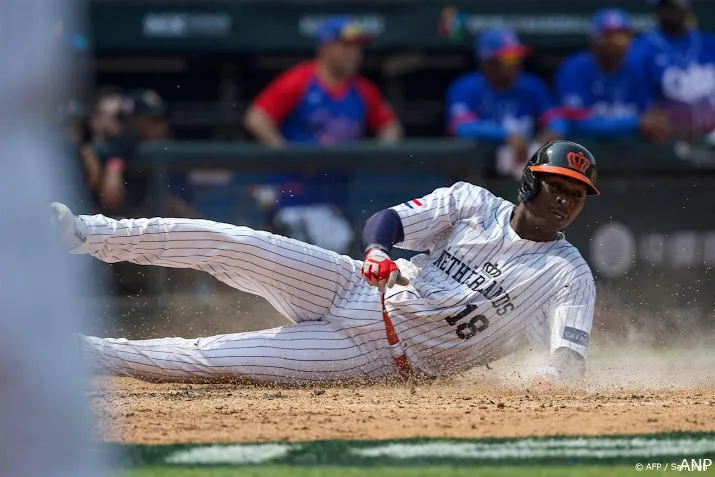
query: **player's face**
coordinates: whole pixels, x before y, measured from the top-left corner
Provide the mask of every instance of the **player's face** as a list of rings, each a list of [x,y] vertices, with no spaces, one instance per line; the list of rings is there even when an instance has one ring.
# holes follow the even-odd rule
[[[142,141],[146,141],[163,140],[167,138],[168,134],[168,127],[166,121],[160,117],[140,116],[136,118],[135,127]]]
[[[655,8],[655,12],[659,23],[662,28],[667,31],[677,31],[685,27],[689,11],[686,5],[679,2],[670,0],[671,1],[664,1]]]
[[[514,84],[521,73],[522,69],[522,59],[517,57],[508,58],[493,59],[483,62],[482,67],[484,73],[492,84],[500,87],[509,88]]]
[[[121,123],[119,118],[119,114],[121,109],[121,96],[108,96],[101,99],[97,106],[97,110],[93,113],[90,119],[90,126],[92,133],[100,139],[115,137],[119,135],[121,131]]]
[[[586,186],[576,180],[553,174],[541,174],[540,177],[542,186],[534,199],[527,204],[529,209],[541,222],[538,226],[544,230],[556,232],[566,229],[575,219],[582,209],[585,202],[587,191]]]
[[[344,77],[352,76],[357,73],[363,58],[363,44],[357,41],[339,41],[326,46],[326,56],[330,66],[337,75]]]
[[[617,59],[624,57],[632,41],[632,35],[630,31],[624,30],[616,30],[612,31],[606,32],[599,36],[595,43],[596,51],[602,56]]]

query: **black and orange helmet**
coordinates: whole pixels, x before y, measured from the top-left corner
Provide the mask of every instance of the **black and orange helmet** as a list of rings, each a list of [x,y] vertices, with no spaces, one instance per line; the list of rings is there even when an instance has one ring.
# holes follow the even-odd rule
[[[559,140],[546,143],[532,156],[525,167],[518,193],[518,201],[523,202],[531,200],[538,191],[540,183],[538,177],[538,173],[547,173],[560,175],[574,179],[586,185],[588,195],[599,195],[600,193],[595,185],[597,173],[596,163],[594,157],[588,149],[581,145],[571,141]]]

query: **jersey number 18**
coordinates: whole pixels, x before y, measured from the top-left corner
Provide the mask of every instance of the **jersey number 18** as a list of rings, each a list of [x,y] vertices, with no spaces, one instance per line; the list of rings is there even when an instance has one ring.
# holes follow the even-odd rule
[[[457,326],[456,333],[459,338],[465,340],[470,339],[478,333],[483,331],[488,328],[489,323],[488,319],[483,315],[474,315],[468,322],[464,322]],[[455,315],[445,318],[448,324],[454,327],[459,321],[468,316],[477,309],[477,306],[470,304],[465,307],[465,310]]]

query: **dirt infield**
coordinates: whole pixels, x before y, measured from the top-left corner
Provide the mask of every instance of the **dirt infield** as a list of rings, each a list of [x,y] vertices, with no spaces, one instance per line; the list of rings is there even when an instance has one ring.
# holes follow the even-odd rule
[[[101,377],[94,382],[93,405],[98,417],[97,432],[102,439],[113,442],[152,444],[278,441],[299,441],[319,439],[378,439],[416,437],[517,437],[526,436],[631,434],[680,431],[715,431],[715,360],[712,352],[705,350],[682,352],[624,354],[601,350],[593,364],[587,380],[576,388],[556,391],[536,391],[518,383],[519,362],[504,362],[447,380],[413,386],[408,385],[283,389],[230,385],[151,384],[127,378]]]

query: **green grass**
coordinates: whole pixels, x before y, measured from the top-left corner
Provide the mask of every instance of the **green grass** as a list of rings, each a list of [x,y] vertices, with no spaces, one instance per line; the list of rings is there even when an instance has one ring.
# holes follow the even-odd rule
[[[637,472],[633,466],[574,466],[540,467],[521,466],[517,467],[376,467],[357,468],[353,467],[276,467],[205,467],[201,468],[173,467],[147,467],[125,471],[120,477],[472,477],[476,476],[483,477],[591,477],[630,477],[641,474],[650,474],[655,471]],[[712,475],[711,468],[703,474]]]

